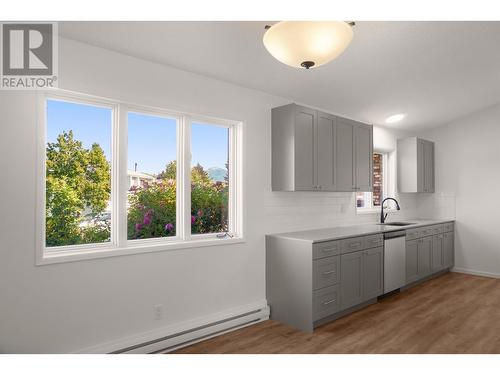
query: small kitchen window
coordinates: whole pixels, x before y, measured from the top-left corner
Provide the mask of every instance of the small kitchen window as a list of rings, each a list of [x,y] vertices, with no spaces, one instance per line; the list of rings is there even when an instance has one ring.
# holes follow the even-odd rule
[[[387,197],[388,185],[388,175],[387,171],[388,167],[388,154],[386,153],[375,152],[373,155],[373,192],[356,192],[356,208],[358,213],[366,212],[370,212],[380,208],[381,203],[384,198]]]

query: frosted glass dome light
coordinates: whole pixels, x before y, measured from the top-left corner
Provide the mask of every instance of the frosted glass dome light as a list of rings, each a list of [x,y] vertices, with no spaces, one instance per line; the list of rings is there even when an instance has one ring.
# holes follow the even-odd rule
[[[284,64],[294,67],[307,69],[320,66],[331,61],[343,53],[353,38],[353,32],[352,27],[355,23],[349,23],[341,21],[283,21],[275,24],[267,29],[263,37],[263,42],[265,47],[271,55]]]

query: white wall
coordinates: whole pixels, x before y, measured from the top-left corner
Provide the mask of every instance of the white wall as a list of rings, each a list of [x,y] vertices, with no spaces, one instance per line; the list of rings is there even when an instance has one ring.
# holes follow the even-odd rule
[[[420,194],[419,199],[420,216],[432,218],[456,218],[455,252],[456,256],[455,267],[458,271],[462,271],[492,276],[500,277],[500,201],[498,197],[498,188],[500,184],[500,104],[483,110],[422,134],[423,138],[435,141],[436,177],[436,194]]]
[[[354,193],[287,193],[271,192],[270,108],[290,102],[285,99],[75,42],[62,40],[60,44],[60,88],[136,103],[244,121],[245,133],[245,233],[247,243],[125,256],[35,267],[35,162],[36,104],[35,95],[30,92],[0,92],[1,129],[0,146],[0,165],[4,183],[0,187],[0,352],[69,352],[158,329],[244,305],[262,302],[265,298],[264,233],[322,227],[377,220],[377,215],[355,215]],[[395,149],[395,133],[376,128],[374,146],[388,150]],[[416,207],[413,197],[403,197],[405,210],[398,215],[414,215]],[[165,306],[164,320],[154,320],[153,306],[161,303]]]

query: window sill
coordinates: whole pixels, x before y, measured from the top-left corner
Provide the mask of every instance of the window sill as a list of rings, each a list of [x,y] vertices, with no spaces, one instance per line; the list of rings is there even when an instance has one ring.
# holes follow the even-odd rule
[[[54,250],[46,252],[41,258],[37,258],[36,266],[79,261],[86,260],[138,254],[165,251],[170,251],[191,248],[195,248],[213,246],[222,246],[247,242],[243,237],[227,238],[219,239],[221,238],[208,238],[185,241],[176,241],[156,243],[146,243],[143,241],[137,244],[131,243],[126,247],[106,246],[72,250],[73,249],[60,251]]]

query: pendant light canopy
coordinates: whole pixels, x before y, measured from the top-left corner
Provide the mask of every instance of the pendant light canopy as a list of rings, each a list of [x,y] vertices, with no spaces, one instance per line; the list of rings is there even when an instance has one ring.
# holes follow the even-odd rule
[[[355,23],[350,23],[339,21],[330,21],[326,22],[314,21],[282,21],[268,28],[264,35],[263,40],[264,45],[270,54],[282,63],[294,67],[307,69],[325,64],[339,56],[347,47],[353,38],[353,32],[352,27]]]

